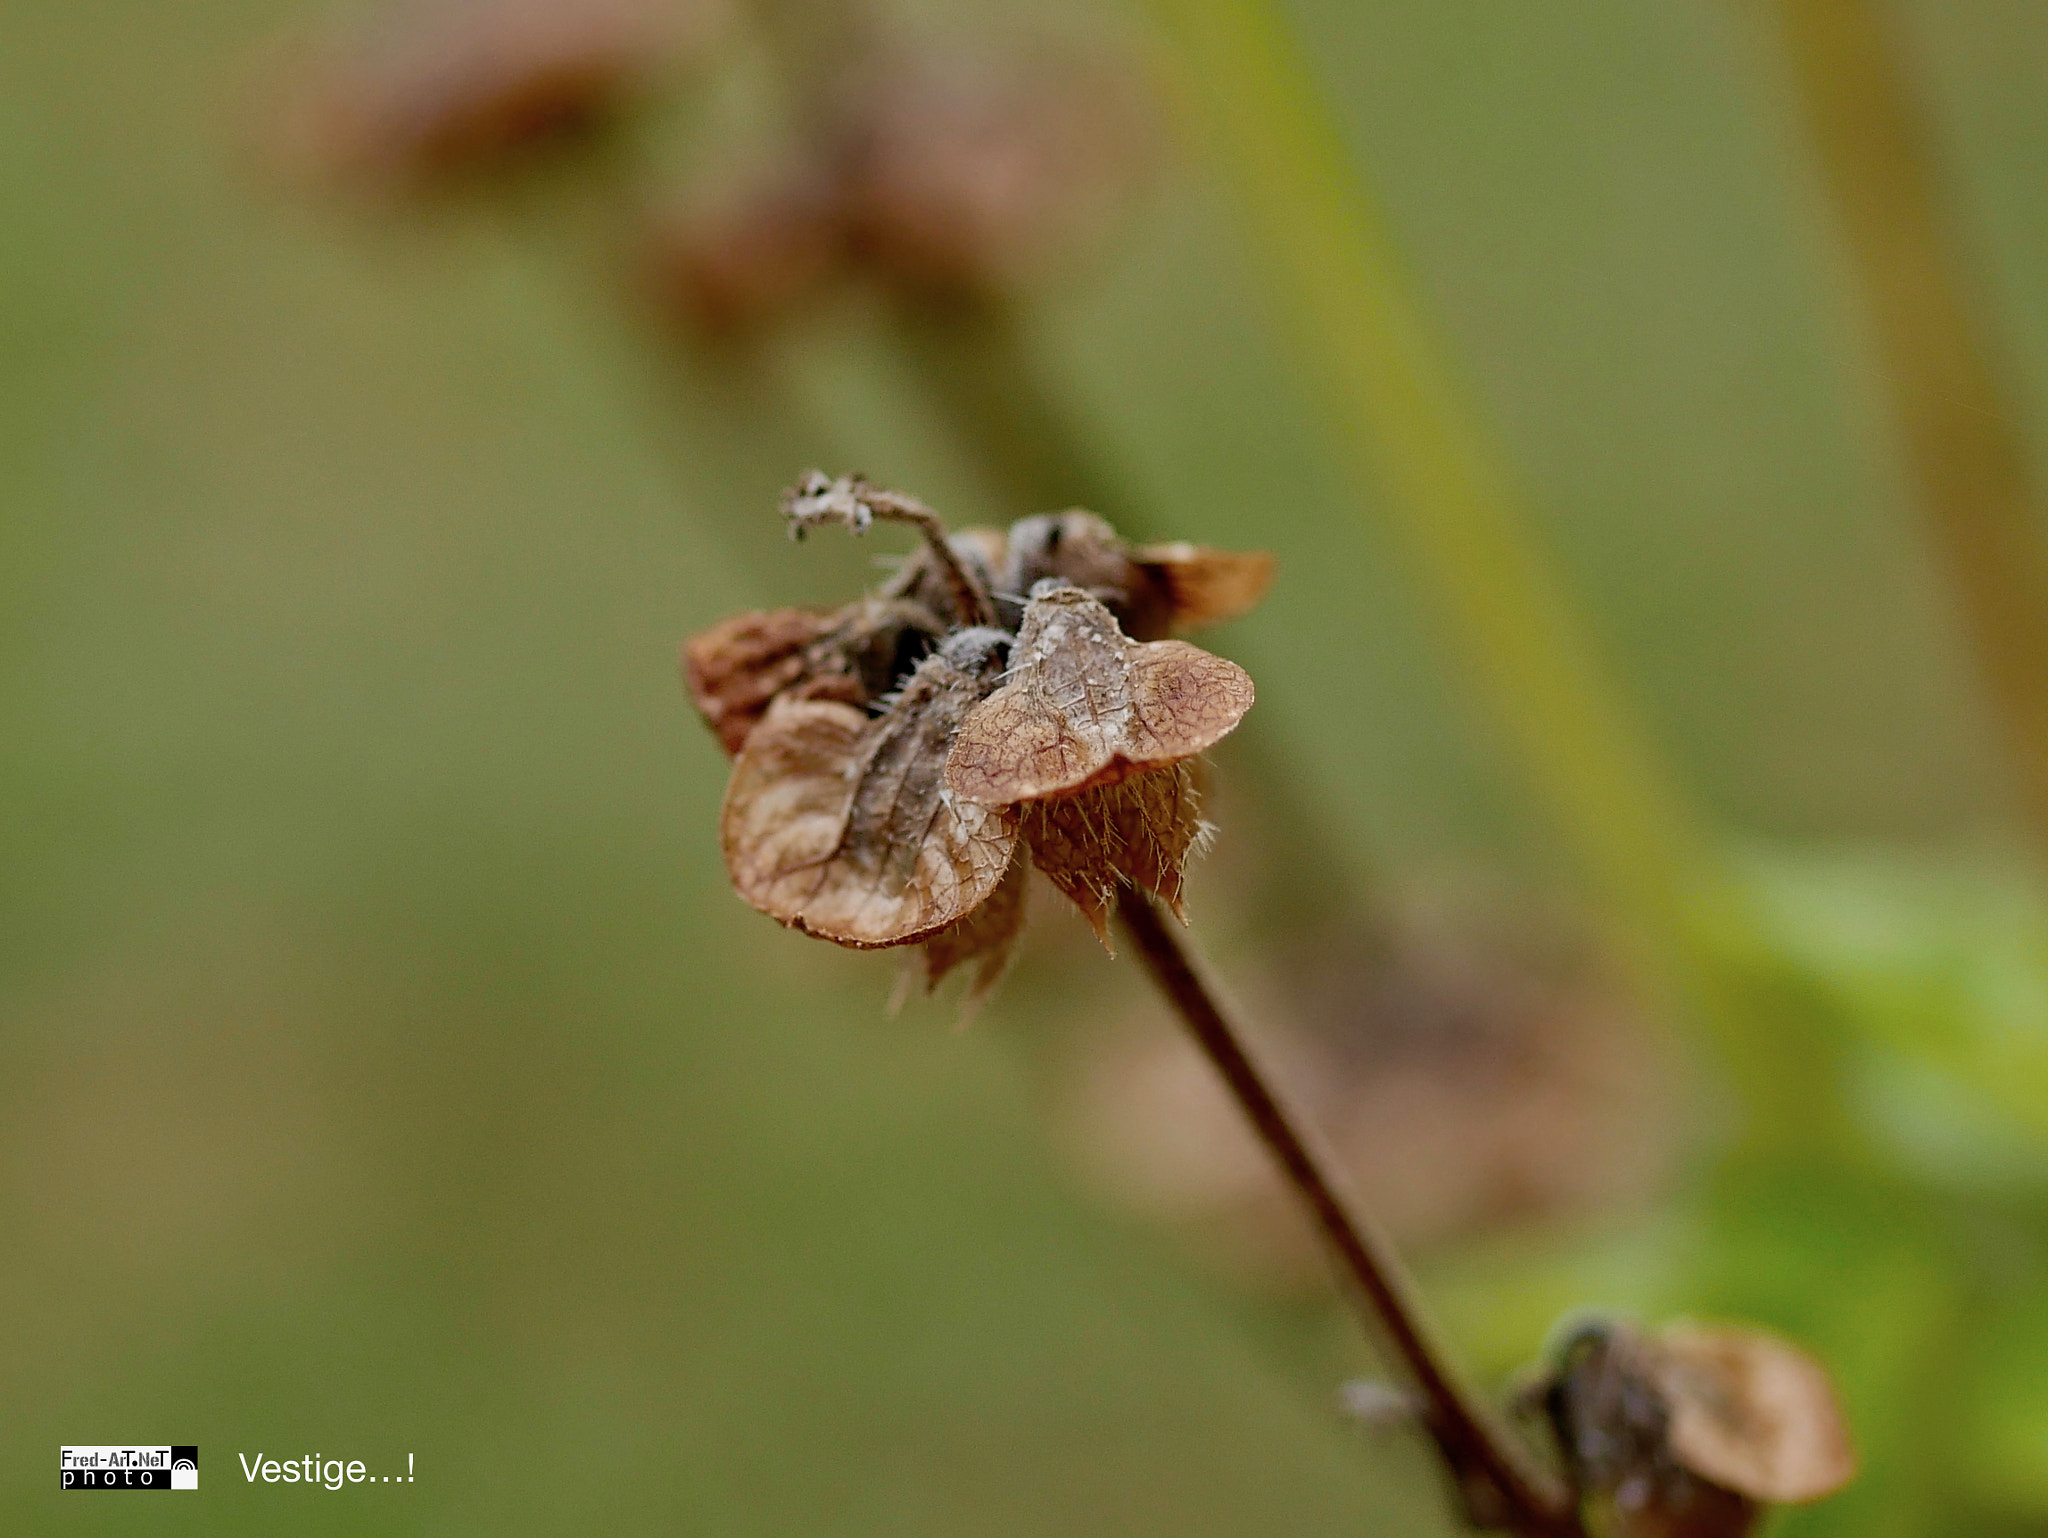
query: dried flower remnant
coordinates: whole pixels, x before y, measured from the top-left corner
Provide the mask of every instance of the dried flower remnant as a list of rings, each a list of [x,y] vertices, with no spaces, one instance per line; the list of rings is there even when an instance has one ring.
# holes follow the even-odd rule
[[[1349,1202],[1306,1125],[1275,1091],[1156,900],[1178,901],[1181,862],[1198,831],[1189,761],[1233,728],[1253,701],[1243,670],[1179,641],[1132,641],[1101,601],[1058,576],[1035,583],[1016,634],[984,622],[998,612],[975,557],[995,553],[984,540],[951,542],[936,515],[913,499],[812,473],[784,498],[793,534],[831,522],[859,532],[882,519],[913,524],[956,623],[874,717],[842,702],[782,691],[743,742],[729,783],[722,828],[727,868],[741,897],[788,925],[857,949],[920,943],[926,985],[973,961],[972,1003],[995,981],[1023,919],[1020,829],[1040,836],[1031,858],[1060,867],[1061,887],[1095,905],[1113,893],[1117,917],[1144,968],[1182,1018],[1313,1218],[1427,1409],[1421,1418],[1475,1521],[1539,1538],[1579,1534],[1568,1491],[1520,1446],[1450,1370],[1419,1312],[1399,1260]]]
[[[1798,1348],[1761,1332],[1724,1326],[1679,1325],[1651,1335],[1612,1321],[1584,1325],[1566,1338],[1549,1377],[1537,1387],[1572,1481],[1598,1530],[1626,1538],[1747,1538],[1772,1504],[1810,1502],[1840,1489],[1857,1469],[1842,1415],[1826,1371]]]
[[[874,717],[835,701],[779,697],[748,738],[736,761],[722,816],[722,841],[733,884],[747,902],[791,927],[856,948],[891,947],[928,938],[967,916],[995,891],[1009,867],[1016,837],[1013,813],[960,800],[941,783],[946,750],[961,719],[999,675],[1008,638],[997,631],[972,629],[956,633],[920,665],[883,715]]]
[[[308,170],[377,186],[400,187],[494,166],[515,155],[586,131],[624,101],[644,76],[669,57],[704,46],[723,16],[715,0],[417,0],[393,11],[347,45],[330,45],[305,71],[287,113],[288,161]]]
[[[920,944],[925,990],[971,964],[970,1005],[995,985],[1023,923],[1026,864],[1035,862],[1102,934],[1119,888],[1135,886],[1182,912],[1184,864],[1203,839],[1192,759],[1234,727],[1252,701],[1250,679],[1234,665],[1180,641],[1131,642],[1104,604],[1056,576],[1039,582],[1015,632],[976,622],[1002,613],[990,589],[1015,567],[1012,539],[989,529],[950,535],[930,508],[858,478],[810,473],[783,498],[792,534],[831,524],[862,532],[878,521],[906,523],[924,543],[879,592],[834,612],[793,609],[738,615],[690,639],[682,655],[691,697],[735,761],[723,816],[723,849],[736,890],[751,904],[792,927],[857,948]],[[1089,514],[1068,513],[1116,566],[1110,575],[1134,571],[1112,529]],[[1032,767],[1000,778],[996,759],[1019,731]],[[1029,520],[1014,548],[1043,553],[1045,520]],[[1058,759],[1064,737],[1079,756]]]

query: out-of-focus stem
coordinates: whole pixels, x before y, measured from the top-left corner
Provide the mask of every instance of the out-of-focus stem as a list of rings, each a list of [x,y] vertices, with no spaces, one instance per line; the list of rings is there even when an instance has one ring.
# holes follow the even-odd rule
[[[1929,132],[1885,20],[1871,0],[1778,0],[1776,10],[1804,113],[1874,332],[1908,464],[1963,609],[1989,693],[1998,709],[2021,791],[2037,836],[2048,845],[2048,557],[2034,522],[2040,499],[1988,342],[1973,314],[1930,147]]]
[[[1694,885],[1711,869],[1703,840],[1596,657],[1415,305],[1346,151],[1294,42],[1266,0],[1153,0],[1178,41],[1221,152],[1238,185],[1304,347],[1321,375],[1342,449],[1361,474],[1389,485],[1388,507],[1401,521],[1427,589],[1433,590],[1494,710],[1508,728],[1542,798],[1591,877],[1619,907],[1672,937],[1684,935]]]
[[[1298,46],[1267,0],[1151,0],[1177,39],[1220,155],[1236,181],[1302,350],[1320,375],[1334,432],[1358,475],[1387,485],[1386,506],[1404,531],[1423,589],[1432,592],[1485,697],[1518,750],[1534,790],[1597,892],[1651,944],[1713,1039],[1748,1112],[1744,1136],[1750,1148],[1839,1144],[1836,1043],[1794,1011],[1774,1010],[1771,1030],[1757,1027],[1758,1004],[1726,966],[1730,953],[1768,954],[1754,904],[1720,856],[1609,678],[1411,296],[1385,233]]]
[[[1142,962],[1203,1050],[1305,1206],[1364,1309],[1368,1325],[1391,1349],[1426,1404],[1425,1421],[1477,1524],[1535,1538],[1584,1538],[1572,1502],[1559,1482],[1538,1466],[1493,1414],[1463,1386],[1423,1317],[1412,1284],[1390,1244],[1342,1190],[1334,1165],[1297,1112],[1285,1104],[1159,909],[1144,893],[1127,887],[1120,893],[1118,915]]]
[[[1130,494],[1055,399],[1019,330],[1019,315],[1013,302],[990,295],[900,295],[893,304],[892,328],[934,407],[957,439],[971,450],[994,487],[1006,500],[1005,514],[1019,516],[1080,506],[1107,516],[1130,538],[1164,538],[1160,530],[1142,528],[1129,511]]]

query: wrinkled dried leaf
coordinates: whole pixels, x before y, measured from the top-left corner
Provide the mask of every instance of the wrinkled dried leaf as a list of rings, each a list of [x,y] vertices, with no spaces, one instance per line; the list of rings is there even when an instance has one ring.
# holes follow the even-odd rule
[[[947,784],[966,799],[991,806],[1069,794],[1199,754],[1231,731],[1254,702],[1250,677],[1234,664],[1181,641],[1133,642],[1125,636],[1106,607],[1079,589],[1040,582],[1026,611],[1006,683],[971,712],[959,730],[947,767]]]
[[[1844,1419],[1826,1371],[1806,1353],[1768,1334],[1746,1329],[1689,1325],[1672,1327],[1656,1337],[1653,1367],[1670,1413],[1669,1440],[1673,1454],[1694,1473],[1746,1495],[1777,1504],[1816,1500],[1847,1484],[1857,1467]]]
[[[1119,886],[1132,885],[1165,901],[1184,922],[1183,875],[1186,860],[1202,846],[1210,829],[1199,818],[1199,799],[1190,765],[1177,763],[1071,795],[1027,802],[1018,807],[1021,834],[1031,851],[1034,863],[1080,910],[1105,946],[1109,945],[1107,926]]]
[[[961,631],[920,665],[886,713],[877,719],[837,702],[778,697],[736,760],[722,816],[722,844],[734,887],[747,902],[792,927],[854,947],[882,947],[925,939],[966,917],[996,889],[1011,861],[1015,838],[1014,814],[957,799],[942,783],[946,751],[960,720],[999,675],[1004,637],[993,631]]]
[[[692,638],[683,648],[683,670],[692,699],[729,754],[737,754],[773,699],[784,692],[866,706],[890,691],[936,643],[941,626],[918,604],[870,598],[834,611],[787,609],[740,614]]]
[[[970,1019],[1003,976],[1026,917],[1029,862],[1015,857],[997,888],[967,916],[921,944],[916,965],[926,994],[932,994],[944,979],[957,968],[973,962],[975,969],[962,1005],[962,1023]]]

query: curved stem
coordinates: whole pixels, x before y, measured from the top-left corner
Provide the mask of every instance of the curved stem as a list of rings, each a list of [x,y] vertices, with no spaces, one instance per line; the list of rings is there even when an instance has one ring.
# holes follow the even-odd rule
[[[949,541],[945,522],[936,512],[911,495],[875,487],[856,474],[833,479],[813,470],[784,495],[783,510],[796,537],[818,522],[837,521],[860,533],[873,520],[903,523],[916,529],[925,541],[949,590],[959,623],[969,626],[996,626],[1000,622],[993,600],[981,580],[963,563]]]
[[[1474,1523],[1536,1538],[1583,1538],[1583,1531],[1564,1487],[1533,1461],[1502,1424],[1459,1380],[1423,1318],[1407,1273],[1386,1239],[1343,1193],[1333,1162],[1299,1115],[1286,1105],[1152,900],[1127,887],[1120,892],[1118,916],[1148,971],[1184,1021],[1307,1208],[1347,1278],[1366,1305],[1369,1322],[1382,1334],[1424,1398],[1426,1426],[1462,1492]]]

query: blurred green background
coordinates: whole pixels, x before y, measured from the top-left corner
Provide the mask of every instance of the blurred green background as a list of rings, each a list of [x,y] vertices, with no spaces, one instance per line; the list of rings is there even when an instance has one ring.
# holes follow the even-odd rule
[[[1439,1500],[1422,1452],[1343,1424],[1330,1390],[1367,1359],[1325,1307],[1235,1295],[1170,1239],[1081,1191],[1047,1134],[1048,1033],[1133,1007],[1140,983],[1044,903],[1022,967],[971,1033],[936,1006],[884,1017],[892,967],[784,934],[729,894],[715,840],[725,763],[677,687],[676,641],[735,608],[848,592],[894,542],[781,544],[772,498],[807,463],[844,458],[972,523],[1014,514],[944,430],[872,302],[837,300],[773,343],[773,371],[802,411],[747,402],[714,367],[681,361],[598,278],[573,189],[368,218],[272,186],[249,147],[266,46],[319,12],[233,0],[7,0],[0,8],[0,1516],[9,1531],[1065,1535],[1440,1532]],[[1774,948],[1730,966],[1868,1050],[1854,1082],[1882,1153],[1855,1167],[1697,1169],[1664,1210],[1591,1237],[1482,1245],[1425,1268],[1453,1332],[1490,1377],[1533,1355],[1553,1315],[1578,1304],[1736,1312],[1810,1339],[1841,1368],[1875,1472],[1801,1532],[2048,1532],[2048,950],[1986,709],[1900,472],[1873,359],[1765,25],[1719,0],[1548,6],[1304,0],[1290,8],[1432,313],[1647,729],[1733,838],[1756,846]],[[1028,353],[1164,534],[1278,551],[1283,575],[1266,607],[1213,640],[1259,680],[1247,738],[1288,771],[1332,867],[1367,876],[1477,864],[1541,888],[1572,880],[1553,842],[1325,425],[1246,256],[1227,192],[1187,146],[1101,256],[1033,295]],[[2048,422],[2048,25],[2019,0],[1900,9],[2027,439]],[[52,1451],[126,1437],[202,1446],[201,1496],[146,1510],[58,1497]],[[246,1486],[235,1453],[419,1462],[402,1490]],[[1249,960],[1257,928],[1199,871],[1192,906],[1224,968]],[[677,175],[722,153],[706,112],[664,126]]]

